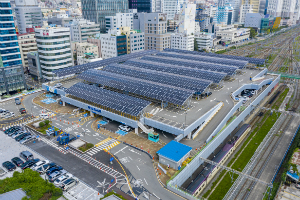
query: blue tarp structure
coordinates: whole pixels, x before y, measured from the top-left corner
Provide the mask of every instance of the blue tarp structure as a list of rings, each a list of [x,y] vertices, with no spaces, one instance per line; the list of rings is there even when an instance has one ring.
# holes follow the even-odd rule
[[[176,162],[177,162],[188,153],[192,150],[192,147],[190,147],[186,145],[180,143],[173,140],[170,142],[158,151],[157,150],[157,154],[160,156],[163,156],[172,160]]]
[[[288,171],[287,174],[288,178],[289,177],[297,182],[299,181],[299,175],[298,177],[297,173],[292,173]]]
[[[123,136],[127,134],[129,132],[121,131],[123,130],[120,130],[116,131],[116,133]]]

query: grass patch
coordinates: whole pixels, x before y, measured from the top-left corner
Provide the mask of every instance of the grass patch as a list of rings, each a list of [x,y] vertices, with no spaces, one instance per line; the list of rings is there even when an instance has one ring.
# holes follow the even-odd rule
[[[218,54],[222,54],[228,51],[225,49],[223,50],[221,50],[214,53]]]
[[[83,153],[84,152],[93,147],[95,146],[91,143],[86,143],[86,144],[80,147],[79,146],[79,151],[80,149]]]
[[[266,119],[264,123],[254,129],[243,145],[243,146],[247,144],[248,141],[252,138],[252,139],[237,159],[233,164],[231,168],[236,170],[238,171],[242,171],[249,161],[254,154],[257,148],[263,140],[278,118],[280,115],[280,113],[278,113],[278,117],[274,112],[272,116],[267,115],[271,112],[268,111],[265,115],[264,119]],[[209,199],[216,200],[222,200],[232,185],[235,180],[237,179],[238,175],[234,174],[233,177],[233,181],[231,178],[229,173],[228,172],[225,176],[209,197]],[[232,161],[234,161],[234,157],[228,165],[229,167]],[[239,152],[235,155],[238,155],[243,148],[241,148]],[[257,134],[254,136],[255,132]]]
[[[62,196],[63,193],[61,189],[54,186],[54,184],[44,180],[39,174],[39,173],[34,171],[30,169],[26,169],[21,173],[16,171],[13,173],[13,177],[9,177],[2,180],[0,180],[0,194],[1,194],[17,189],[22,188],[30,198],[25,197],[21,199],[28,200],[26,199],[36,200],[43,199],[41,198],[47,196],[47,199],[54,200],[55,200]]]
[[[53,126],[49,124],[47,125],[46,125],[42,127],[35,129],[38,131],[42,133],[42,134],[46,134],[46,130],[49,130],[47,129]],[[54,126],[55,131],[58,131],[59,129],[55,127]]]
[[[270,55],[267,59],[269,60],[267,60],[267,64],[270,65],[276,57],[278,55],[275,54]]]
[[[113,191],[110,192],[105,195],[103,196],[105,197],[100,198],[100,200],[104,199],[109,196],[114,195],[118,197],[122,200],[126,200],[124,197],[118,194]]]
[[[282,92],[277,100],[272,107],[272,109],[274,109],[278,110],[279,108],[286,96],[289,91],[289,88],[287,88],[283,91],[285,92]]]

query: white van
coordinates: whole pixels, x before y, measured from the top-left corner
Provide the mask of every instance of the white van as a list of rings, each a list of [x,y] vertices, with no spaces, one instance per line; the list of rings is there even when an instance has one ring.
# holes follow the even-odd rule
[[[43,119],[48,119],[49,118],[49,114],[41,113],[43,114],[39,114],[39,117]]]

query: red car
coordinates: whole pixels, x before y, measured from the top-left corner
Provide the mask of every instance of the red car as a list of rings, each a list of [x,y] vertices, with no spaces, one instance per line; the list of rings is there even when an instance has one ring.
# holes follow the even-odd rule
[[[24,108],[20,108],[20,113],[22,114],[26,113],[26,109]]]

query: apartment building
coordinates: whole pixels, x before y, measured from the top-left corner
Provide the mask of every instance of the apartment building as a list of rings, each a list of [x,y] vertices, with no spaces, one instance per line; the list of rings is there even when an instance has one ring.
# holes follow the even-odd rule
[[[87,41],[88,43],[96,45],[98,47],[98,51],[99,57],[100,58],[102,57],[101,52],[101,45],[100,34],[97,34],[97,35],[89,37],[88,39],[87,37]]]
[[[51,80],[58,79],[52,71],[59,69],[67,68],[73,66],[73,60],[71,50],[70,29],[65,27],[44,27],[42,28],[36,28],[35,31],[39,57],[41,66],[42,76],[45,80]]]
[[[124,27],[131,27],[129,28],[133,29],[133,16],[135,12],[136,14],[136,10],[130,13],[116,13],[116,15],[114,16],[106,16],[105,19],[106,27],[106,31],[107,33],[109,29],[112,29]]]
[[[37,51],[37,46],[36,42],[35,35],[34,33],[26,33],[24,34],[19,34],[17,35],[18,39],[18,42],[21,56],[22,62],[24,69],[24,71],[27,71],[28,69],[28,61],[27,56],[28,52]]]
[[[139,30],[131,30],[130,27],[122,27],[120,28],[121,34],[122,34],[126,35],[126,39],[127,43],[126,47],[127,49],[127,54],[137,52],[146,50],[145,49],[145,34]]]
[[[170,48],[173,49],[177,49],[193,51],[194,49],[194,34],[180,33],[172,33],[171,36],[171,43]]]
[[[126,35],[122,35],[120,30],[118,29],[110,29],[107,34],[102,34],[100,35],[101,45],[101,50],[102,58],[105,59],[127,54],[127,48],[126,39]]]
[[[241,5],[240,10],[239,23],[241,24],[245,24],[246,17],[247,13],[253,13],[253,5],[247,4],[243,4],[245,5]]]

